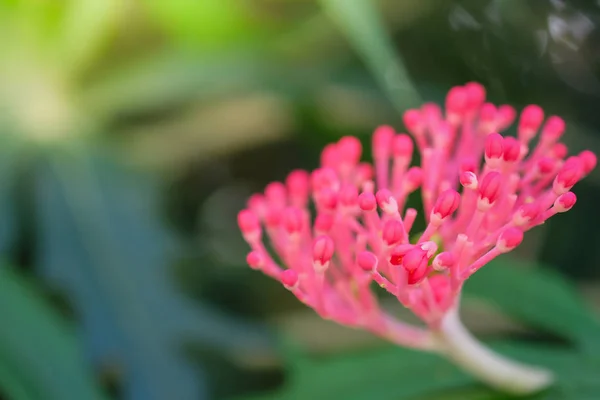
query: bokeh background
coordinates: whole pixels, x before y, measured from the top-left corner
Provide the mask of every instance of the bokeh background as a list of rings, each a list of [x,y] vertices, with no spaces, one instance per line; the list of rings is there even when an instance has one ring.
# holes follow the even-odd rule
[[[437,358],[390,347],[368,335],[322,321],[298,303],[281,285],[245,267],[246,246],[237,231],[236,214],[250,194],[295,168],[315,169],[321,146],[346,134],[356,135],[366,144],[375,126],[388,123],[402,130],[401,111],[428,101],[441,102],[450,86],[477,80],[487,87],[490,100],[522,107],[533,102],[567,120],[566,144],[575,152],[588,148],[600,154],[600,3],[595,1],[485,0],[0,0],[0,381],[1,399],[122,399],[126,400],[211,399],[324,399],[334,395],[346,399],[505,399],[481,387]],[[595,172],[576,187],[577,207],[530,233],[514,256],[531,275],[492,276],[495,285],[474,284],[474,299],[465,303],[465,322],[481,337],[525,342],[516,355],[536,345],[559,347],[566,358],[553,358],[557,368],[568,366],[579,338],[596,350],[600,330],[578,301],[583,298],[592,309],[600,309],[600,213],[600,171]],[[585,383],[570,384],[536,399],[599,399],[600,356],[590,358]],[[477,300],[477,291],[492,295],[496,308]],[[501,266],[510,269],[517,263],[512,258]]]

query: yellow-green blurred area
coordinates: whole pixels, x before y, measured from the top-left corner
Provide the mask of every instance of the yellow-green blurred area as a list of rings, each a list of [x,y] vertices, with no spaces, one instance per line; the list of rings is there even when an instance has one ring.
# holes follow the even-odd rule
[[[369,135],[378,124],[390,124],[402,131],[402,111],[429,101],[442,102],[449,87],[476,80],[486,86],[491,101],[520,108],[532,102],[567,120],[566,144],[573,153],[588,148],[600,154],[600,6],[595,1],[487,0],[0,0],[0,316],[0,398],[20,400],[325,399],[335,396],[345,400],[506,399],[481,386],[438,357],[392,347],[367,334],[322,321],[280,285],[244,265],[247,248],[236,227],[236,215],[252,192],[298,168],[315,169],[321,147],[347,134],[359,136],[369,158]],[[555,370],[560,377],[555,388],[530,399],[600,399],[600,326],[595,315],[600,305],[600,213],[600,174],[596,171],[576,187],[577,206],[526,235],[525,243],[510,257],[505,255],[467,284],[464,311],[467,326],[502,352]],[[393,299],[386,298],[386,307],[406,314]]]

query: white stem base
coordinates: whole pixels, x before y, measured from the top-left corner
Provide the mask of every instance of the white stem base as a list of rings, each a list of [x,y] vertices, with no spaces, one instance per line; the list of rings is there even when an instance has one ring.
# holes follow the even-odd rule
[[[436,333],[440,352],[458,366],[488,385],[502,391],[519,395],[537,392],[549,386],[553,380],[552,372],[542,369],[528,366],[508,359],[496,353],[485,347],[467,331],[461,322],[457,310],[452,310],[443,319],[440,328]]]

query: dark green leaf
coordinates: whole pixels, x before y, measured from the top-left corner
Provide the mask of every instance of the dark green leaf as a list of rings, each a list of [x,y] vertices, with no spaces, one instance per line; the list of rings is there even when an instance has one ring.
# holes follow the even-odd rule
[[[363,59],[382,88],[399,111],[403,112],[407,108],[416,106],[421,103],[420,97],[399,55],[394,51],[394,47],[376,7],[371,0],[355,0],[351,2],[346,0],[320,0],[325,10],[340,27],[350,42]]]
[[[0,329],[0,384],[2,391],[12,399],[19,400],[53,399],[57,400],[72,399],[100,399],[104,398],[93,380],[90,369],[85,363],[74,335],[60,318],[39,296],[24,279],[15,274],[10,268],[0,268],[0,309],[2,309],[2,325]]]
[[[573,287],[553,271],[548,269],[532,268],[524,263],[510,258],[502,258],[491,263],[472,277],[465,285],[467,295],[475,296],[498,307],[504,312],[528,324],[563,336],[576,342],[585,347],[599,349],[598,338],[600,334],[600,323],[596,317],[581,300]]]
[[[186,361],[181,348],[186,340],[196,340],[210,350],[236,352],[265,349],[267,343],[261,331],[252,326],[227,318],[207,306],[195,307],[176,290],[168,268],[177,247],[173,237],[161,226],[156,216],[156,187],[143,176],[133,173],[85,146],[60,154],[53,154],[48,163],[39,169],[36,183],[39,224],[38,251],[40,272],[66,292],[82,319],[91,355],[98,364],[116,363],[123,367],[126,392],[126,398],[147,400],[172,398],[197,400],[208,392],[197,371]]]

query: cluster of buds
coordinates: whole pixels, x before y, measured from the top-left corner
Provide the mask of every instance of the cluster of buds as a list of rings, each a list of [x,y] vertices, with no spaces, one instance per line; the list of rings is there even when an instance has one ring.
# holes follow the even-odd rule
[[[346,136],[324,148],[321,158],[321,167],[310,173],[300,170],[292,171],[283,183],[275,182],[268,185],[263,193],[253,195],[238,216],[239,227],[252,250],[246,258],[250,266],[278,280],[302,302],[313,309],[322,317],[345,325],[364,328],[400,344],[415,347],[423,346],[416,328],[396,320],[382,310],[371,288],[373,281],[394,296],[432,329],[438,327],[445,314],[455,307],[465,281],[495,257],[512,250],[520,244],[526,231],[541,224],[553,215],[567,211],[575,205],[576,197],[570,189],[596,166],[596,157],[590,150],[567,158],[567,147],[559,141],[565,129],[565,121],[556,115],[546,118],[542,109],[535,105],[526,106],[518,117],[515,137],[501,135],[517,118],[516,109],[507,105],[497,106],[485,101],[485,89],[477,82],[451,88],[446,98],[445,108],[430,103],[403,113],[405,129],[411,134],[420,154],[420,166],[411,166],[414,148],[411,137],[388,126],[379,126],[372,136],[373,164],[361,162],[362,146],[358,139]],[[426,228],[419,236],[411,233],[418,211],[405,206],[409,195],[420,188]]]

